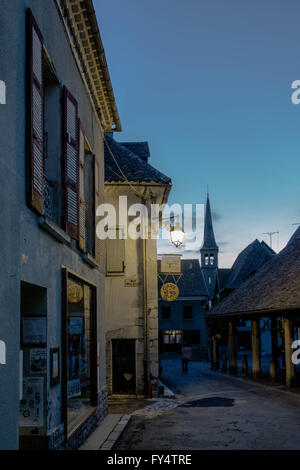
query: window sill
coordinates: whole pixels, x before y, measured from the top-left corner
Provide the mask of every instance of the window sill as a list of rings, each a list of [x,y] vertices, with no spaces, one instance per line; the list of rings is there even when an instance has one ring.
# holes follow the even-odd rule
[[[93,256],[88,253],[83,253],[82,256],[83,261],[87,263],[89,265],[94,268],[99,268],[100,266],[100,265]]]
[[[61,243],[68,245],[71,245],[71,237],[62,229],[54,222],[46,216],[42,216],[39,220],[39,224],[41,228],[42,228],[55,238]]]

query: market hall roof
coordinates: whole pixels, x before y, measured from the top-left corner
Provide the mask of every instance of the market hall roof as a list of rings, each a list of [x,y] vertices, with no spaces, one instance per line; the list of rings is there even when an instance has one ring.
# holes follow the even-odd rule
[[[83,76],[96,112],[103,127],[103,131],[121,131],[121,125],[110,77],[103,45],[92,0],[55,0],[58,7],[61,11],[64,21],[67,21],[68,28],[71,32],[72,36],[72,48]]]
[[[208,294],[205,282],[200,265],[199,260],[197,259],[182,259],[181,262],[181,267],[182,275],[177,284],[179,291],[179,297],[208,296]],[[174,282],[172,275],[169,275],[166,282]],[[160,277],[158,281],[159,287],[159,293],[162,286],[162,282]],[[160,259],[158,262],[158,273],[160,273]],[[164,279],[167,276],[163,274],[159,276]]]
[[[261,267],[254,275],[249,277],[240,287],[236,289],[213,308],[211,312],[207,313],[207,318],[212,318],[239,315],[243,314],[248,315],[254,314],[267,315],[271,313],[276,313],[280,314],[291,310],[300,310],[300,291],[299,287],[300,277],[300,226],[294,234],[286,246],[278,255],[274,256]]]
[[[259,242],[256,238],[256,240],[247,246],[237,257],[231,269],[231,273],[224,288],[230,290],[235,289],[241,285],[248,277],[252,275],[267,261],[276,254],[265,242]]]
[[[105,182],[111,183],[116,182],[125,182],[123,174],[129,182],[148,183],[156,183],[164,185],[171,185],[171,179],[153,167],[142,158],[142,156],[137,155],[128,148],[128,142],[125,146],[121,143],[116,141],[108,134],[106,134],[104,146],[105,166]],[[133,148],[139,143],[131,143],[131,147]]]

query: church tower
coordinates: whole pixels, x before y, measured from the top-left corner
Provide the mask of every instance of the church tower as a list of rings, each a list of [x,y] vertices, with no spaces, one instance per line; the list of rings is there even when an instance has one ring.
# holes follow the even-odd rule
[[[207,192],[207,199],[205,211],[204,228],[204,235],[203,242],[202,246],[200,250],[201,260],[201,264],[202,272],[204,276],[207,288],[210,296],[212,297],[214,294],[218,265],[218,253],[219,249],[215,239],[212,221],[212,217],[210,205],[209,195]]]

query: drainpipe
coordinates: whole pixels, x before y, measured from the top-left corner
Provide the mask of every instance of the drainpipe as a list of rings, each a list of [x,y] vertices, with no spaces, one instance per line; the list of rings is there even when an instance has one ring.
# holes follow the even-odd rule
[[[152,394],[152,390],[150,378],[149,350],[149,342],[148,319],[149,311],[148,307],[147,284],[147,240],[143,239],[143,298],[144,322],[144,393],[147,398],[151,398]]]

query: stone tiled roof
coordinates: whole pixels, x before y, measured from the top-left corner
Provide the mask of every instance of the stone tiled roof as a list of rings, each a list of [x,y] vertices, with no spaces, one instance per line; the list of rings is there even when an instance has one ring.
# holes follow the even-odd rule
[[[262,265],[275,255],[275,252],[264,242],[260,242],[256,240],[249,245],[239,254],[234,263],[231,270],[231,273],[226,284],[225,289],[228,290],[236,289],[238,287],[250,276],[254,274]]]
[[[238,315],[261,314],[279,313],[291,310],[300,310],[300,291],[299,287],[300,279],[300,227],[299,227],[285,248],[277,255],[272,257],[252,276],[251,276],[230,294],[221,301],[211,312],[207,314],[207,317],[214,317]]]
[[[129,182],[152,182],[164,185],[171,185],[171,179],[153,167],[139,156],[134,153],[128,148],[128,144],[125,146],[113,139],[110,135],[106,135],[104,146],[105,146],[105,182],[124,182],[124,178],[110,153],[109,148],[113,154],[119,166]],[[138,145],[135,142],[134,145]]]
[[[208,296],[208,294],[198,259],[182,259],[181,262],[182,276],[177,284],[179,289],[179,297],[196,296]],[[174,282],[172,276],[169,276],[165,282]],[[161,279],[158,280],[159,295],[162,284]],[[160,272],[160,261],[158,261],[158,272]],[[163,279],[166,275],[162,275]]]

